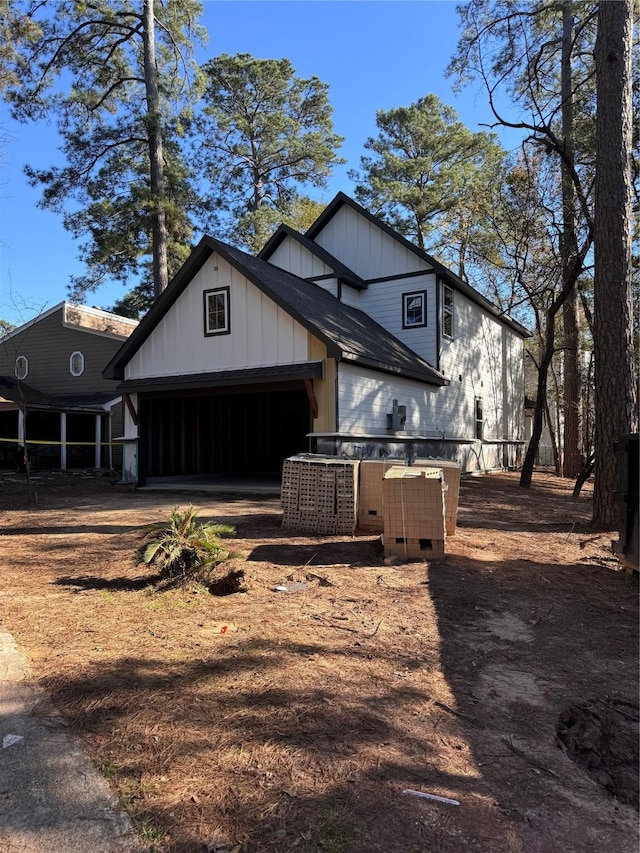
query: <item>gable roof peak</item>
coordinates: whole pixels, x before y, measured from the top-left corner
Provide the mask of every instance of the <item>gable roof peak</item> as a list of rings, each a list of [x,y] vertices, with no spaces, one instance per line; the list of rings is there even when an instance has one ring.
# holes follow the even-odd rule
[[[355,212],[371,223],[409,251],[428,264],[437,276],[505,324],[524,337],[528,337],[529,333],[523,326],[503,312],[479,291],[425,251],[394,229],[380,217],[373,214],[344,192],[340,191],[305,233],[305,236],[315,242],[317,237],[343,206],[348,206]]]

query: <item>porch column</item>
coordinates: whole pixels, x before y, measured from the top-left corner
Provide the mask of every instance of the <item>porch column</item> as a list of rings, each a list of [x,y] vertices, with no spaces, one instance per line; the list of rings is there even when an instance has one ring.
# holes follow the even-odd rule
[[[25,438],[25,412],[22,410],[18,410],[18,443],[24,446]]]
[[[108,466],[110,470],[113,470],[113,443],[112,445],[113,437],[113,414],[110,406],[109,411],[109,415],[107,423],[107,429],[108,431],[106,439],[109,442],[108,447]]]
[[[98,469],[101,467],[101,448],[100,444],[101,440],[101,415],[98,413],[95,417],[95,447],[94,460],[95,468]]]
[[[65,412],[60,413],[60,439],[61,443],[60,454],[60,464],[61,470],[66,471],[67,469],[67,416]]]

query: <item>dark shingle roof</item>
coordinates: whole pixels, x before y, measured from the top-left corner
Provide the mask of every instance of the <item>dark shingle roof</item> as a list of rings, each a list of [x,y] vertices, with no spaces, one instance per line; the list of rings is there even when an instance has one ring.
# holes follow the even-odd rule
[[[120,396],[120,392],[115,390],[90,394],[76,395],[49,395],[39,391],[23,381],[18,382],[14,377],[0,376],[0,397],[19,405],[23,404],[29,407],[34,407],[52,409],[93,409],[100,408],[106,403]]]
[[[381,371],[403,376],[437,386],[448,384],[447,380],[427,362],[363,312],[341,302],[321,287],[211,237],[204,237],[169,286],[155,303],[128,340],[122,346],[103,373],[106,378],[123,379],[125,366],[152,332],[212,253],[216,252],[311,333],[326,344],[329,356]]]

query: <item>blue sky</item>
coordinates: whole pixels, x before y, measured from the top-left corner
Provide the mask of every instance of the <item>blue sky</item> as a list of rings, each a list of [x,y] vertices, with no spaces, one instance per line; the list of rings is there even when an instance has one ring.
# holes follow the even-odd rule
[[[316,76],[329,85],[329,97],[334,110],[334,130],[346,139],[340,153],[349,162],[336,169],[327,190],[313,194],[321,201],[328,201],[339,191],[354,193],[347,171],[358,166],[366,138],[376,135],[375,112],[408,105],[430,92],[457,110],[462,121],[473,131],[492,120],[485,95],[476,85],[456,96],[444,71],[456,48],[459,31],[456,3],[445,0],[293,0],[282,2],[243,0],[205,0],[202,22],[209,32],[209,43],[199,56],[200,62],[222,53],[248,53],[260,58],[289,58],[298,76]],[[40,191],[29,187],[22,171],[25,163],[45,168],[57,159],[58,138],[52,125],[17,125],[8,118],[5,106],[0,108],[0,124],[9,138],[1,158],[0,199],[0,317],[18,325],[66,298],[69,276],[79,272],[76,244],[62,227],[61,218],[37,207]],[[126,290],[116,283],[88,295],[86,303],[108,309]],[[506,148],[518,145],[514,134],[501,137]]]

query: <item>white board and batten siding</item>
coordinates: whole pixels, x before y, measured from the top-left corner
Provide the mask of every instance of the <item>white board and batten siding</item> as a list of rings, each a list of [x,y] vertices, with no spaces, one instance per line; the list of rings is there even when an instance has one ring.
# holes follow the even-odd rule
[[[133,357],[126,367],[126,379],[149,378],[297,363],[308,361],[309,335],[306,329],[278,306],[225,260],[214,253],[207,261]],[[230,333],[210,336],[204,334],[204,291],[229,286]]]
[[[343,205],[314,238],[315,242],[325,249],[363,279],[368,280],[404,274],[429,269],[428,264],[376,225],[346,205]]]
[[[426,262],[381,230],[348,207],[342,207],[316,238],[317,242],[362,278],[382,278],[410,273],[411,277],[380,281],[371,280],[366,289],[358,290],[343,282],[339,295],[336,277],[325,278],[333,273],[322,261],[291,237],[285,237],[270,257],[269,262],[298,276],[313,281],[345,304],[363,311],[431,364],[437,363],[437,347],[436,276]],[[426,290],[427,298],[426,312],[427,326],[408,329],[403,328],[403,294]]]
[[[287,236],[281,242],[269,258],[269,263],[296,275],[301,278],[315,281],[313,282],[336,297],[338,296],[338,282],[334,275],[334,271],[315,255],[295,240]]]

